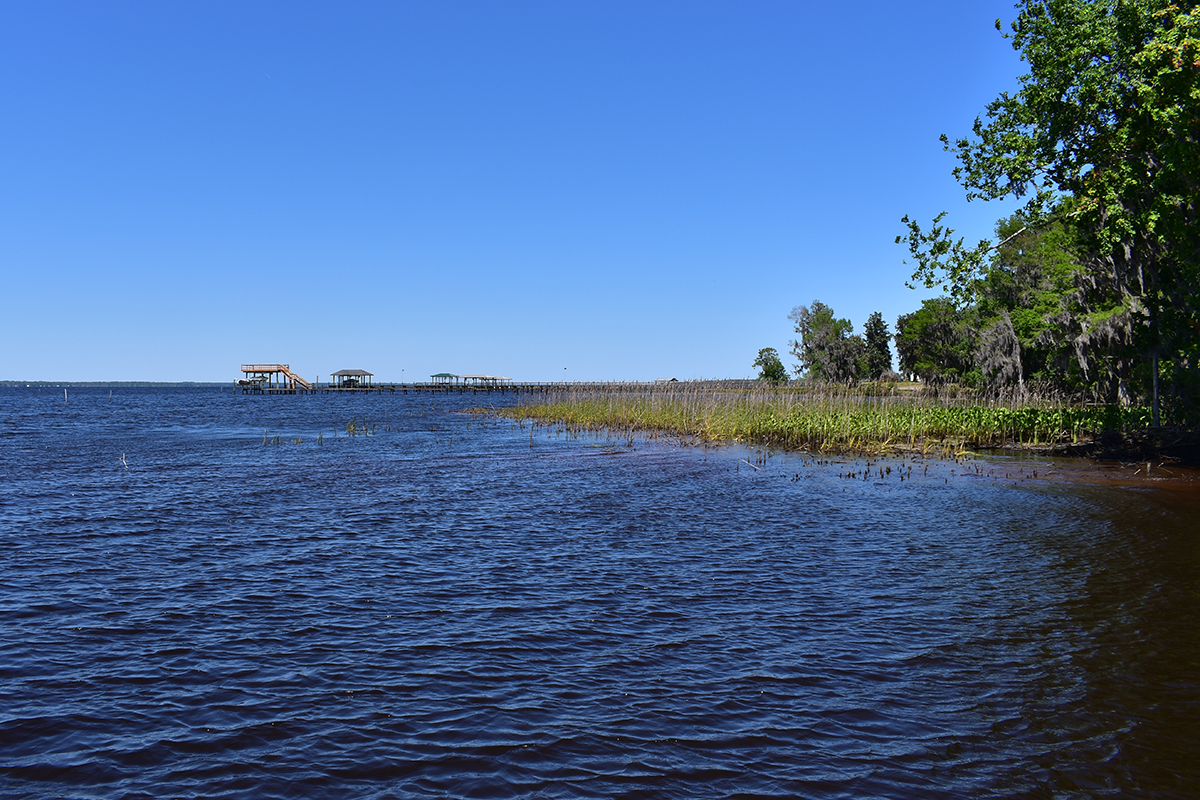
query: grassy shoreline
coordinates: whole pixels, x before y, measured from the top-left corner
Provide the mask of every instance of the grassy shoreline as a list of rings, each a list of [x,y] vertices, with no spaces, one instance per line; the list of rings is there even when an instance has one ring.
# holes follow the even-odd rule
[[[748,388],[742,383],[725,385],[708,382],[700,384],[645,385],[617,390],[567,388],[547,395],[527,398],[515,406],[494,410],[500,416],[562,425],[575,430],[606,431],[619,435],[667,435],[711,443],[730,442],[817,453],[857,453],[920,452],[993,448],[1038,449],[1080,447],[1106,434],[1129,434],[1147,430],[1151,418],[1148,408],[1081,407],[1048,400],[1027,400],[1018,405],[999,400],[983,401],[978,398],[932,398],[872,385],[849,389],[844,387],[774,388],[767,386]]]

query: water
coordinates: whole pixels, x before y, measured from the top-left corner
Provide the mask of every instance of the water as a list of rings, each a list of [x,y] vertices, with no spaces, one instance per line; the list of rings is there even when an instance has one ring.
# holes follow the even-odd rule
[[[863,462],[823,464],[778,454],[758,464],[750,452],[576,437],[463,415],[465,396],[251,397],[215,390],[70,390],[0,389],[0,795],[7,798],[810,797],[1193,797],[1200,785],[1200,527],[1195,494],[1141,486],[1019,479],[1019,463],[918,463],[902,483],[899,470],[862,479]],[[372,435],[346,436],[351,419],[373,427]]]

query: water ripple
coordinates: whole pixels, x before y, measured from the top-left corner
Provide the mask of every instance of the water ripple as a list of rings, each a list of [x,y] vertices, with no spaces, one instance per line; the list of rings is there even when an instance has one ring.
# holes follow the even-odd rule
[[[741,452],[644,443],[600,453],[589,440],[527,432],[454,413],[458,398],[254,398],[206,390],[77,391],[68,405],[35,390],[0,390],[0,698],[0,794],[6,797],[956,797],[1187,797],[1200,782],[1192,754],[1200,744],[1200,667],[1194,657],[1200,593],[1194,500],[1109,487],[984,481],[937,462],[904,484],[843,479],[849,463],[812,468],[801,456],[775,456],[760,473],[740,467]],[[373,436],[345,436],[350,416],[377,422]]]

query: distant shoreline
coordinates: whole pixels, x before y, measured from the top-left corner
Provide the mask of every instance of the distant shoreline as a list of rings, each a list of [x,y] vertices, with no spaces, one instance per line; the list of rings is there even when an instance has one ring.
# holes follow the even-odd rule
[[[210,382],[168,381],[48,381],[42,380],[36,381],[0,380],[0,387],[7,388],[163,388],[221,387],[232,385],[233,381]]]

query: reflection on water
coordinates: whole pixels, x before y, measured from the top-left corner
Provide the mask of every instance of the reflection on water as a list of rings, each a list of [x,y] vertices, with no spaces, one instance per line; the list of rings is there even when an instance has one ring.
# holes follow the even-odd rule
[[[1194,796],[1199,728],[1197,501],[1189,490],[1130,480],[1062,481],[1064,465],[1001,458],[965,463],[871,463],[806,457],[560,436],[456,414],[467,399],[402,396],[264,398],[198,390],[74,390],[69,398],[32,390],[0,390],[0,614],[3,623],[0,792],[5,797],[253,796],[258,797],[733,797]],[[374,424],[371,436],[346,436],[351,418]]]

